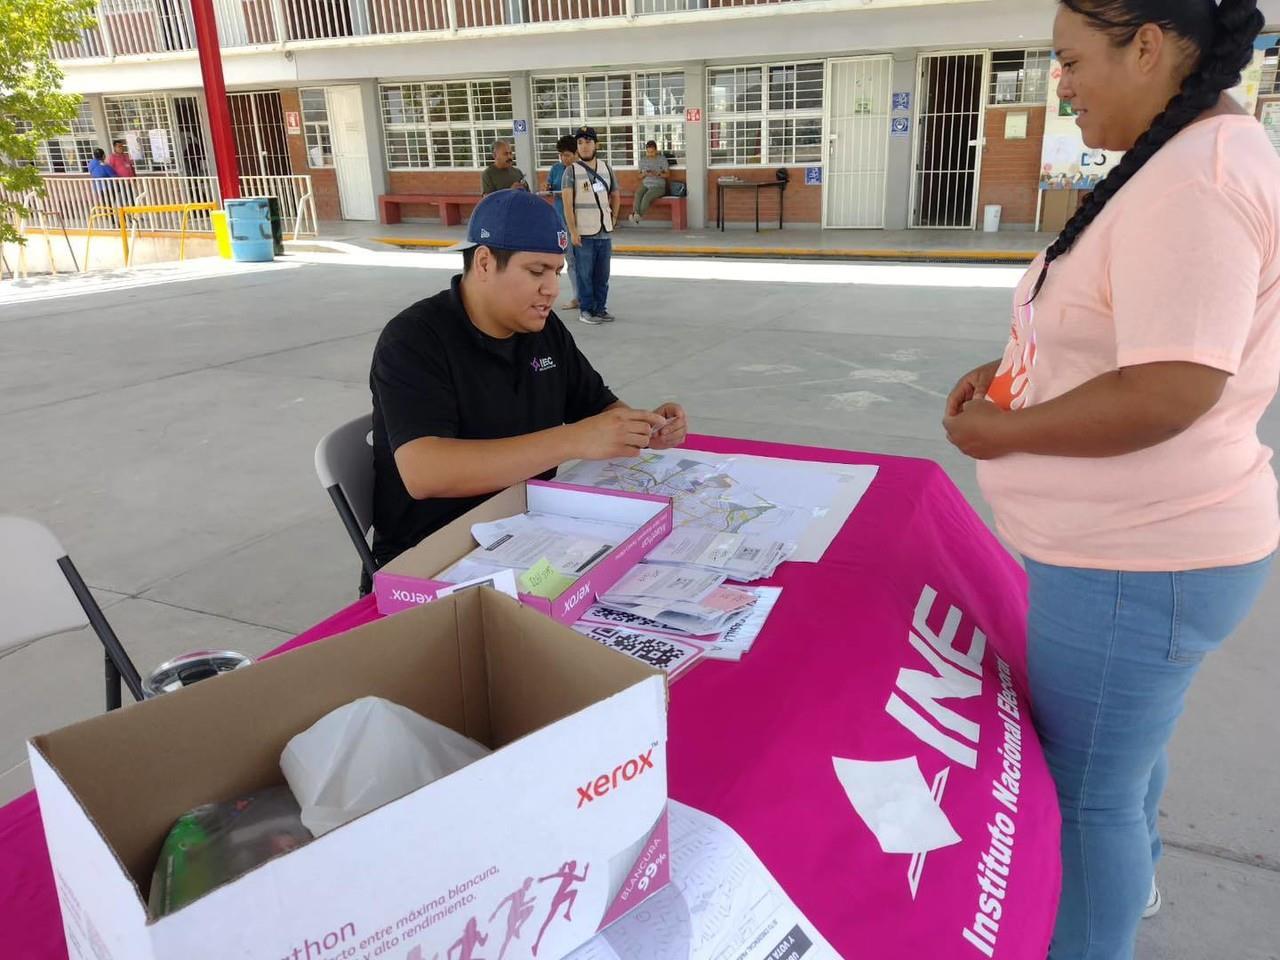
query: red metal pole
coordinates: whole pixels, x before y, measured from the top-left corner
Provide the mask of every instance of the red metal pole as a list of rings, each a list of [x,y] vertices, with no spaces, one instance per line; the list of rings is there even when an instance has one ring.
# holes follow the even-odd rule
[[[234,135],[223,75],[220,48],[212,0],[190,0],[213,142],[213,150],[221,195],[224,200],[240,198],[239,177]]]

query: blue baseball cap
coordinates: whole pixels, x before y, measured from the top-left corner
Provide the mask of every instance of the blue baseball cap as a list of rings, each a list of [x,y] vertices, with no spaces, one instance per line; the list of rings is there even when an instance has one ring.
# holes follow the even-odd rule
[[[469,221],[466,240],[447,248],[455,252],[481,246],[508,251],[553,254],[564,254],[569,245],[569,238],[553,206],[527,190],[505,189],[486,196],[474,209]]]

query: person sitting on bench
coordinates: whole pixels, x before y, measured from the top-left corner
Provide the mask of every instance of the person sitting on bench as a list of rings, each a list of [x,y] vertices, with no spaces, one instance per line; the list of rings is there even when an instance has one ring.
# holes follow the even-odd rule
[[[667,158],[659,153],[657,143],[651,140],[646,143],[644,156],[640,159],[639,166],[643,179],[641,189],[636,193],[633,212],[628,219],[634,224],[638,224],[654,202],[667,194],[670,175],[670,167]]]

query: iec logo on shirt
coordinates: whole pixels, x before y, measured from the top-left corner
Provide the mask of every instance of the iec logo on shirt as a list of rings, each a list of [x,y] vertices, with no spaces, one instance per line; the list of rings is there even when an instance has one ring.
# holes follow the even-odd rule
[[[534,373],[538,373],[555,369],[556,365],[554,359],[549,357],[535,358],[531,360],[531,367]]]

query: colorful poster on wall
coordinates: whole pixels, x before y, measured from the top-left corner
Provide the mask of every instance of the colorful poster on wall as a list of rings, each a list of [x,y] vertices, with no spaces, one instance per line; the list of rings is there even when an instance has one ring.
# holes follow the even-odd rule
[[[1280,152],[1280,101],[1272,100],[1263,103],[1260,118],[1264,130],[1273,146]]]
[[[1056,90],[1061,77],[1061,63],[1054,57],[1051,62],[1040,179],[1040,190],[1090,190],[1108,174],[1124,154],[1120,152],[1106,152],[1088,148],[1085,144],[1070,104],[1059,99]]]
[[[1051,61],[1040,184],[1040,190],[1090,190],[1113,169],[1123,156],[1122,152],[1093,150],[1085,146],[1070,104],[1059,100],[1057,89],[1061,76],[1061,63],[1054,57]],[[1264,34],[1257,39],[1253,61],[1243,74],[1242,83],[1230,92],[1250,113],[1255,112],[1260,90],[1266,51],[1280,42],[1280,34]]]
[[[1263,34],[1256,39],[1254,45],[1254,55],[1250,64],[1243,73],[1241,84],[1229,92],[1251,114],[1256,112],[1263,72],[1266,51],[1277,44],[1280,39],[1280,34]]]

